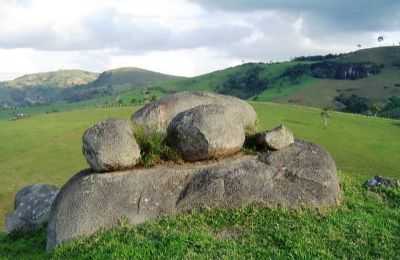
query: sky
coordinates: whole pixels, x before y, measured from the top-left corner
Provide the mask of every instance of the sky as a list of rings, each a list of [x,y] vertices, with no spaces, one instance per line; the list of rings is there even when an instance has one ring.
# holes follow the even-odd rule
[[[357,50],[358,43],[365,47],[400,44],[400,1],[396,0],[239,0],[65,0],[0,0],[0,80],[8,80],[24,74],[65,69],[81,69],[97,72],[120,67],[138,67],[170,74],[186,76],[194,76],[247,62],[259,61],[263,62],[287,60],[297,56],[345,52]],[[378,43],[376,38],[380,35],[384,36],[384,42]]]

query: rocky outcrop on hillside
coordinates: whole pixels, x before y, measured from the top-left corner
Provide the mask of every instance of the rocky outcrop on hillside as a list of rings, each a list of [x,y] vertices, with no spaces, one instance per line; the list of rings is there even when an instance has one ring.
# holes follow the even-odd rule
[[[304,142],[297,142],[278,152],[250,156],[242,155],[221,160],[181,166],[159,166],[148,169],[135,169],[130,171],[96,174],[89,171],[83,171],[74,176],[62,189],[54,204],[48,230],[48,237],[47,248],[51,249],[58,244],[78,237],[90,235],[101,229],[106,229],[117,225],[119,220],[124,218],[131,224],[138,224],[162,216],[175,214],[201,208],[214,208],[223,207],[228,208],[241,207],[254,203],[260,205],[272,207],[279,206],[290,208],[311,207],[322,208],[337,205],[339,198],[339,186],[334,162],[328,153],[319,146]]]
[[[248,128],[255,128],[256,114],[251,106],[236,98],[214,94],[185,92],[173,95],[148,105],[132,116],[135,125],[123,120],[107,120],[99,123],[88,129],[83,135],[83,152],[90,167],[72,177],[61,189],[52,205],[47,234],[47,245],[48,251],[66,241],[93,234],[97,231],[114,227],[124,218],[131,224],[137,224],[160,217],[182,213],[198,209],[229,208],[238,208],[253,204],[265,207],[301,208],[305,207],[324,208],[337,205],[340,198],[340,192],[335,163],[329,153],[318,145],[294,139],[292,132],[283,125],[270,131],[253,134],[251,138],[257,137],[259,142],[250,155],[242,152]],[[182,157],[178,162],[172,161],[163,161],[150,168],[144,168],[142,164],[146,157],[167,147]],[[150,131],[154,131],[164,140],[152,139],[155,135]],[[38,208],[34,201],[33,208]]]

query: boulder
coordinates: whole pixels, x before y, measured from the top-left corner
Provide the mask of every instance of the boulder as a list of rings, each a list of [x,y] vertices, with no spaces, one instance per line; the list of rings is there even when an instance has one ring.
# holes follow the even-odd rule
[[[14,211],[6,216],[5,228],[7,233],[10,233],[16,231],[32,231],[37,229],[48,222],[51,206],[58,192],[58,188],[54,186],[43,184],[35,184],[23,188],[16,194],[15,201]]]
[[[88,129],[86,131],[83,136],[83,153],[88,163],[93,170],[99,172],[105,172],[128,169],[134,167],[140,158],[140,149],[133,134],[133,130],[130,122],[126,120],[109,119],[99,123]]]
[[[262,133],[257,134],[256,137],[256,141],[257,145],[262,147],[267,148],[274,150],[279,150],[284,148],[294,143],[294,136],[292,132],[287,128],[283,125],[281,125],[276,128],[273,129],[273,130]]]
[[[142,127],[147,131],[157,131],[165,133],[169,124],[176,115],[180,113],[200,105],[216,104],[228,107],[232,112],[237,114],[236,118],[239,123],[243,125],[245,129],[255,129],[256,120],[257,116],[255,111],[251,105],[244,101],[234,97],[210,93],[204,92],[182,92],[166,96],[155,102],[150,103],[134,113],[131,118],[134,123],[135,124]]]
[[[400,188],[400,180],[398,180],[391,178],[380,176],[376,176],[371,179],[365,182],[365,186],[368,188],[384,187],[385,188]]]
[[[168,143],[178,151],[186,161],[197,161],[209,159],[214,159],[229,156],[241,150],[245,140],[245,135],[243,126],[237,123],[237,114],[232,112],[228,107],[219,105],[201,105],[181,113],[176,116],[169,125],[167,132],[167,137]]]
[[[47,247],[49,251],[62,242],[92,234],[99,230],[112,228],[117,225],[122,218],[127,220],[129,224],[137,224],[166,215],[171,215],[196,209],[221,207],[230,208],[242,207],[252,204],[262,205],[271,207],[278,206],[290,208],[310,207],[315,208],[324,208],[337,205],[340,197],[340,191],[335,164],[330,155],[322,148],[314,144],[298,141],[293,145],[276,152],[269,152],[258,155],[239,155],[217,161],[209,161],[195,164],[173,165],[161,165],[148,169],[136,169],[122,172],[99,174],[83,171],[71,178],[62,188],[52,208],[47,237]]]

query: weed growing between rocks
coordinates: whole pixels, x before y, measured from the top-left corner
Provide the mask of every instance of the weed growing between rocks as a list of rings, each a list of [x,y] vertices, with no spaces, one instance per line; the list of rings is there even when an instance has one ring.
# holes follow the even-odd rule
[[[171,161],[176,163],[180,163],[182,161],[181,156],[176,150],[171,147],[167,145],[166,134],[155,131],[148,132],[146,133],[143,128],[134,125],[134,132],[136,140],[140,146],[141,152],[141,156],[139,164],[146,168],[149,168],[164,161]]]

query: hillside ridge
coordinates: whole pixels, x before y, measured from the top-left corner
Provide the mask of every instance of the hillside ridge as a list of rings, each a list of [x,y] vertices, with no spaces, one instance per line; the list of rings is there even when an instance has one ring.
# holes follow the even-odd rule
[[[400,117],[400,101],[396,99],[400,94],[400,46],[389,46],[357,50],[352,52],[341,54],[334,54],[299,57],[289,61],[264,63],[260,62],[246,63],[197,76],[188,78],[164,74],[135,67],[124,67],[108,70],[100,73],[96,79],[86,84],[57,91],[38,88],[32,88],[18,92],[0,87],[0,107],[17,107],[41,104],[56,104],[63,101],[73,104],[80,102],[85,102],[100,106],[105,105],[142,104],[166,94],[182,91],[207,91],[230,95],[249,100],[296,104],[341,111],[389,117]]]
[[[6,87],[11,87],[20,88],[41,86],[62,88],[73,87],[71,86],[86,84],[96,79],[98,75],[98,73],[91,72],[83,70],[75,69],[62,69],[60,70],[27,74],[23,75],[12,80],[6,81],[2,81],[1,84]]]

